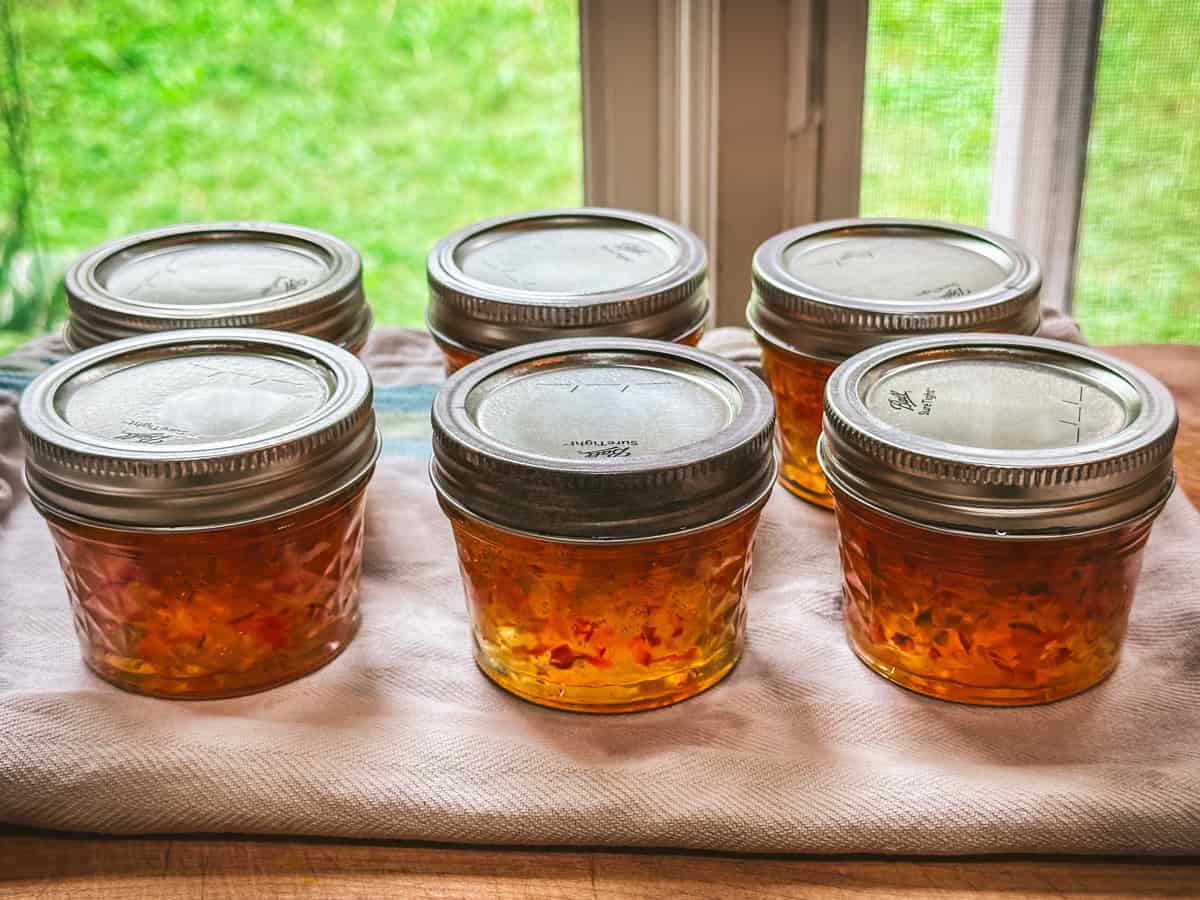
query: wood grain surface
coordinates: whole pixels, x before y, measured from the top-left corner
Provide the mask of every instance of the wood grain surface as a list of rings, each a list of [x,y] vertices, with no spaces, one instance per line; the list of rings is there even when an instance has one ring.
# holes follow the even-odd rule
[[[325,900],[452,900],[484,898],[491,900],[675,900],[781,900],[795,898],[1002,898],[1008,900],[1043,898],[1200,897],[1200,862],[1014,859],[972,860],[894,860],[855,858],[748,858],[698,854],[466,848],[313,841],[212,838],[134,839],[13,835],[0,843],[0,900],[78,898],[93,900],[139,900],[321,898]]]
[[[122,900],[325,898],[332,900],[372,900],[376,898],[530,900],[597,898],[604,900],[790,900],[794,898],[995,898],[1029,900],[1045,898],[1200,897],[1200,859],[1129,859],[996,858],[992,859],[770,858],[678,853],[474,848],[355,842],[214,837],[110,838],[0,829],[0,900],[16,898]],[[1175,394],[1182,422],[1176,454],[1182,488],[1200,505],[1200,346],[1135,346],[1108,349],[1159,376]]]

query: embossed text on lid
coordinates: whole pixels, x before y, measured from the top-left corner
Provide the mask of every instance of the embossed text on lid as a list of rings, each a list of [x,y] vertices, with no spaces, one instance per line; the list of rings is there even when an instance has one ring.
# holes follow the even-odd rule
[[[142,247],[140,253],[126,251],[122,258],[109,258],[96,269],[97,281],[115,296],[140,304],[177,306],[227,304],[277,299],[311,286],[329,275],[330,261],[307,247],[262,241],[216,244],[198,241],[172,244],[159,248],[151,244]]]
[[[556,296],[597,293],[632,287],[646,282],[668,271],[679,262],[681,248],[659,231],[635,222],[577,221],[558,219],[543,225],[519,227],[499,227],[466,240],[455,249],[454,257],[464,274],[496,286]]]
[[[908,301],[923,303],[933,300],[965,296],[993,288],[1004,280],[1013,267],[1013,261],[998,252],[995,246],[984,241],[930,229],[889,231],[864,228],[844,232],[834,236],[822,235],[796,241],[783,252],[784,265],[797,280],[846,297],[879,300],[901,305]]]
[[[732,423],[742,404],[737,388],[711,369],[685,360],[660,359],[647,366],[618,355],[608,357],[591,353],[583,366],[564,359],[557,365],[543,365],[527,371],[503,370],[480,383],[467,397],[467,413],[482,432],[508,445],[548,456],[567,459],[651,456],[711,438]]]
[[[129,338],[76,354],[36,378],[21,399],[21,419],[27,447],[26,475],[32,496],[47,510],[69,518],[133,528],[187,528],[218,527],[281,514],[313,502],[365,476],[378,452],[369,378],[361,364],[346,351],[305,336],[247,329],[195,329]]]
[[[702,351],[661,342],[611,338],[583,338],[540,343],[495,354],[460,371],[440,391],[433,408],[434,443],[433,480],[444,502],[505,528],[571,540],[611,540],[649,538],[705,526],[759,503],[770,490],[775,470],[771,445],[773,405],[766,387],[744,368]]]
[[[361,262],[353,248],[337,238],[315,230],[276,223],[228,222],[175,226],[143,232],[109,242],[89,251],[72,265],[64,279],[71,316],[64,336],[73,348],[85,348],[132,335],[183,328],[220,327],[263,327],[308,334],[354,350],[364,343],[372,316],[363,296]]]
[[[185,356],[122,358],[113,363],[88,369],[64,384],[53,400],[61,419],[78,430],[100,438],[138,443],[185,447],[254,436],[285,427],[317,412],[330,398],[334,386],[331,373],[302,357],[199,352]]]
[[[901,219],[847,219],[816,223],[776,235],[763,243],[755,253],[752,273],[753,291],[746,315],[761,340],[804,355],[837,362],[867,347],[906,336],[963,331],[1033,334],[1041,321],[1038,294],[1041,280],[1037,261],[1014,241],[981,229],[954,224]]]
[[[677,340],[700,329],[708,313],[707,258],[702,242],[687,229],[657,217],[631,211],[597,208],[536,211],[482,221],[440,240],[427,257],[427,272],[430,294],[427,322],[431,331],[441,342],[481,354],[537,340],[576,336],[620,336]]]
[[[1140,409],[1137,393],[1129,384],[1087,370],[1012,359],[982,357],[930,360],[886,371],[871,382],[863,397],[867,409],[882,421],[914,434],[968,447],[1019,450],[1035,450],[1074,447],[1107,437],[1124,428]]]
[[[1160,505],[1174,484],[1171,453],[1177,422],[1170,393],[1147,373],[1092,349],[1044,339],[1002,335],[971,334],[908,339],[865,351],[838,367],[827,384],[821,462],[831,483],[887,511],[930,524],[1003,534],[1028,534],[1082,531],[1117,524]]]

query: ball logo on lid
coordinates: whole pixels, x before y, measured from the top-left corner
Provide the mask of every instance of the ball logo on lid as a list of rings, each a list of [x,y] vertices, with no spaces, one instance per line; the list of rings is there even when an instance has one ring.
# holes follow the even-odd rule
[[[1098,386],[1082,383],[1075,375],[1051,367],[997,366],[989,360],[939,360],[935,363],[910,366],[884,376],[866,394],[867,407],[879,418],[906,431],[964,446],[1005,449],[1048,449],[1074,446],[1083,442],[1099,440],[1122,429],[1128,418],[1118,398]]]

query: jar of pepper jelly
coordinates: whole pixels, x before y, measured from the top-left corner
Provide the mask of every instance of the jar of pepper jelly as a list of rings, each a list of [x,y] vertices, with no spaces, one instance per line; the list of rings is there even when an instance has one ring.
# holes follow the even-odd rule
[[[763,349],[763,367],[776,399],[781,481],[789,491],[816,505],[830,507],[833,503],[816,457],[825,382],[839,363],[862,350],[890,340],[921,334],[974,331],[1034,334],[1040,321],[1038,264],[1026,251],[1007,238],[968,226],[900,219],[849,219],[817,223],[776,235],[758,247],[753,260],[753,290],[746,316]]]
[[[981,705],[1025,705],[1060,699],[1087,689],[1108,675],[1117,663],[1150,527],[1175,485],[1171,452],[1178,422],[1171,396],[1157,380],[1132,366],[1087,348],[1039,338],[970,334],[909,339],[867,350],[840,366],[828,381],[820,460],[833,491],[840,536],[845,627],[852,649],[870,668],[898,684],[929,696]]]
[[[230,327],[267,328],[312,335],[358,354],[371,330],[372,315],[363,295],[361,259],[351,246],[327,233],[285,224],[240,222],[182,225],[142,232],[103,244],[80,257],[66,273],[65,284],[70,316],[63,337],[73,351],[136,335],[183,328]]]
[[[683,227],[654,216],[618,209],[586,208],[539,211],[490,219],[462,229],[437,243],[428,256],[427,271],[430,295],[427,317],[428,329],[444,353],[448,373],[486,354],[531,342],[569,337],[602,336],[645,338],[695,345],[700,340],[709,312],[706,250],[697,236]]]
[[[506,690],[538,704],[583,712],[612,713],[655,708],[683,700],[713,685],[732,669],[743,649],[752,544],[760,512],[776,480],[772,448],[773,404],[763,382],[736,364],[692,348],[638,339],[588,338],[545,342],[501,352],[463,369],[448,381],[434,401],[432,481],[453,528],[473,630],[474,656],[483,673]]]
[[[138,336],[83,351],[38,376],[25,392],[19,405],[26,448],[26,482],[32,501],[46,519],[58,552],[84,660],[101,677],[132,692],[178,698],[216,698],[251,693],[297,678],[333,659],[358,630],[364,494],[379,450],[368,373],[353,355],[326,342],[288,333],[246,329],[195,329]]]

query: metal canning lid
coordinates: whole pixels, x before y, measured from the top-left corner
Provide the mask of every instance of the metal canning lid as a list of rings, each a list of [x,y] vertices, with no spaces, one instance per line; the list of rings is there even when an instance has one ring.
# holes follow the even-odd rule
[[[585,338],[544,342],[494,354],[459,371],[448,380],[434,401],[432,481],[443,502],[502,528],[568,541],[633,540],[670,535],[710,525],[748,509],[768,496],[776,474],[771,441],[775,410],[768,389],[742,366],[690,347],[641,339]]]
[[[580,336],[611,336],[679,340],[702,326],[708,314],[707,254],[698,236],[680,226],[652,215],[614,209],[582,208],[537,211],[487,220],[460,230],[437,243],[428,255],[427,272],[430,295],[427,317],[428,329],[442,342],[480,355],[533,341]]]
[[[1178,421],[1171,395],[1159,381],[1135,367],[1089,348],[1041,338],[979,334],[909,338],[865,351],[839,366],[827,383],[820,460],[831,485],[879,509],[928,526],[991,535],[1028,535],[1078,533],[1110,527],[1157,510],[1175,485],[1172,452]]]
[[[805,355],[837,362],[883,341],[924,334],[975,331],[1033,334],[1040,322],[1040,269],[1035,259],[1015,242],[994,233],[967,226],[919,220],[877,218],[826,221],[791,230],[768,239],[755,252],[752,271],[753,292],[747,311],[748,322],[762,339]]]
[[[363,295],[361,258],[350,245],[328,234],[311,229],[277,223],[227,222],[183,225],[142,232],[103,244],[85,254],[69,268],[65,280],[70,317],[65,334],[68,345],[80,349],[139,334],[186,328],[223,327],[268,328],[307,334],[353,350],[363,344],[371,327],[372,315]]]
[[[41,510],[84,523],[128,529],[199,529],[241,524],[291,512],[336,493],[370,474],[379,450],[370,379],[363,365],[349,352],[314,338],[280,332],[246,329],[198,329],[139,336],[83,351],[47,370],[30,385],[21,399],[20,413],[26,448],[26,483]]]

